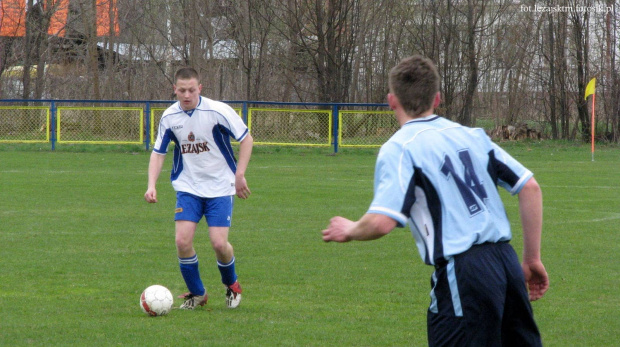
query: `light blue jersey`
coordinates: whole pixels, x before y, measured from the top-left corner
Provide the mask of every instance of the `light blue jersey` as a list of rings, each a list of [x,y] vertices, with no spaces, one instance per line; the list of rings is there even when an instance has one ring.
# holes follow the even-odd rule
[[[508,241],[512,237],[509,223],[497,187],[501,186],[514,195],[518,193],[533,174],[488,138],[481,128],[469,128],[435,115],[426,117],[409,121],[382,146],[378,156],[375,172],[374,198],[367,213],[387,215],[403,226],[409,223],[420,254],[425,263],[432,265],[444,262],[452,256],[466,251],[473,245],[488,242]]]

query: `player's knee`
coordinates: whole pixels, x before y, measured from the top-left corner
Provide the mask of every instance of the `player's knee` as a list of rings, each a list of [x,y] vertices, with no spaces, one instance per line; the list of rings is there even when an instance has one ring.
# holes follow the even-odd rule
[[[216,239],[212,239],[211,242],[212,248],[217,252],[222,252],[226,250],[227,242],[226,240]]]
[[[190,249],[194,246],[193,245],[192,239],[188,237],[184,237],[178,234],[175,238],[175,242],[177,249],[178,250],[182,252]]]

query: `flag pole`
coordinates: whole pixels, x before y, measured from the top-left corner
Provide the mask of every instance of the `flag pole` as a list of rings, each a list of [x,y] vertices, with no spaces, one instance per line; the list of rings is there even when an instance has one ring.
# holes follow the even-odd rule
[[[592,78],[586,87],[585,92],[584,99],[587,100],[588,95],[592,95],[592,104],[591,127],[591,153],[592,161],[594,161],[594,151],[595,143],[594,145],[595,127],[596,127],[595,120],[595,96],[596,78]]]
[[[594,152],[595,146],[594,142],[595,132],[595,97],[596,93],[592,94],[592,106],[591,127],[591,153],[592,161],[594,161]]]

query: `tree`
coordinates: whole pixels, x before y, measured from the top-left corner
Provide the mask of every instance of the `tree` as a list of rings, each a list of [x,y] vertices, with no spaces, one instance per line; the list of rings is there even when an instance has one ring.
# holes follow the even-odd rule
[[[442,101],[437,113],[468,125],[476,125],[479,119],[492,119],[495,125],[513,125],[525,122],[547,125],[552,138],[586,137],[590,130],[587,104],[583,100],[584,85],[594,76],[598,76],[597,109],[601,124],[605,123],[605,137],[615,141],[620,140],[620,78],[618,68],[618,14],[612,11],[584,12],[584,5],[617,7],[615,0],[546,0],[547,6],[566,10],[545,12],[528,12],[536,1],[430,0],[246,0],[238,2],[215,0],[155,0],[144,2],[116,0],[121,30],[117,37],[112,30],[102,38],[96,31],[96,6],[107,0],[71,0],[66,38],[46,34],[56,0],[28,0],[28,31],[25,37],[0,37],[0,73],[8,68],[25,72],[16,78],[14,73],[0,76],[2,91],[22,85],[21,96],[99,99],[170,99],[173,73],[180,65],[192,65],[200,72],[205,94],[220,99],[325,102],[385,102],[389,70],[402,58],[417,53],[428,56],[436,62],[441,78]],[[59,72],[47,73],[41,68],[29,73],[34,66],[55,65]],[[110,7],[107,19],[115,14]]]
[[[546,56],[549,66],[549,75],[548,86],[549,90],[550,118],[552,137],[554,139],[558,139],[557,116],[556,108],[557,102],[556,75],[555,46],[555,37],[556,33],[554,29],[552,13],[548,11],[548,18],[547,22],[548,30],[548,54]]]
[[[618,27],[618,15],[614,12],[607,12],[605,19],[606,49],[605,53],[606,57],[608,75],[607,80],[610,86],[609,95],[605,100],[608,100],[610,105],[610,115],[612,127],[612,140],[617,143],[620,139],[620,131],[619,127],[620,123],[620,75],[616,65],[618,56],[618,52],[615,47],[618,47],[617,37]],[[607,0],[606,2],[607,6],[612,8],[616,5],[614,0]]]
[[[575,52],[577,80],[578,89],[576,95],[573,95],[577,106],[578,115],[578,119],[581,125],[580,129],[582,137],[584,140],[589,138],[591,130],[587,104],[583,97],[585,93],[585,88],[587,83],[586,79],[588,75],[589,26],[589,12],[586,11],[582,12],[574,11],[570,13],[570,18],[572,25],[572,36]],[[570,2],[575,9],[577,5],[577,0],[571,0]]]
[[[239,67],[244,71],[245,77],[245,98],[251,100],[258,100],[262,91],[262,84],[264,76],[264,68],[270,64],[269,60],[269,38],[275,21],[274,12],[270,10],[274,4],[268,0],[248,0],[237,6],[230,6],[225,8],[224,15],[227,19],[230,26],[230,37],[236,44],[236,50],[234,53],[238,61]]]
[[[279,2],[285,14],[284,18],[288,20],[280,30],[281,38],[287,40],[291,45],[291,49],[296,52],[296,58],[307,59],[315,74],[317,87],[317,101],[324,102],[342,102],[348,100],[349,90],[352,75],[351,66],[356,41],[355,39],[359,31],[359,23],[360,5],[358,1],[352,0],[299,0],[295,1]],[[287,68],[295,68],[294,65]]]

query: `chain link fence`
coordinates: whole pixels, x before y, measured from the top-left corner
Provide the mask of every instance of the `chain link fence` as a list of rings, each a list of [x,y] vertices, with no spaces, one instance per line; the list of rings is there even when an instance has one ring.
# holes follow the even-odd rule
[[[143,109],[138,107],[58,107],[57,112],[57,123],[56,127],[58,143],[93,143],[126,144],[142,144],[144,131],[143,114]]]
[[[132,144],[143,144],[147,150],[155,141],[160,120],[169,103],[165,101],[76,101],[0,100],[0,133],[0,142],[51,142],[53,150],[55,143]],[[340,147],[380,147],[399,127],[391,111],[377,110],[386,107],[382,104],[316,104],[227,101],[246,123],[257,145],[318,146],[328,147],[333,146],[335,152]],[[96,107],[92,105],[107,102],[115,107]],[[21,106],[42,103],[49,104],[44,106]],[[372,108],[376,110],[355,110],[355,108]],[[137,104],[143,104],[138,107],[132,107]]]
[[[332,114],[331,110],[312,110],[252,108],[248,110],[248,125],[256,144],[306,145],[307,146],[329,146],[332,142]]]
[[[379,147],[391,137],[400,127],[391,111],[339,111],[339,145],[342,147]]]
[[[41,106],[0,106],[0,142],[50,142],[50,111],[49,107]]]
[[[151,147],[155,142],[159,125],[159,123],[164,112],[167,108],[163,107],[153,107],[155,108],[151,108],[150,123],[150,139]]]

